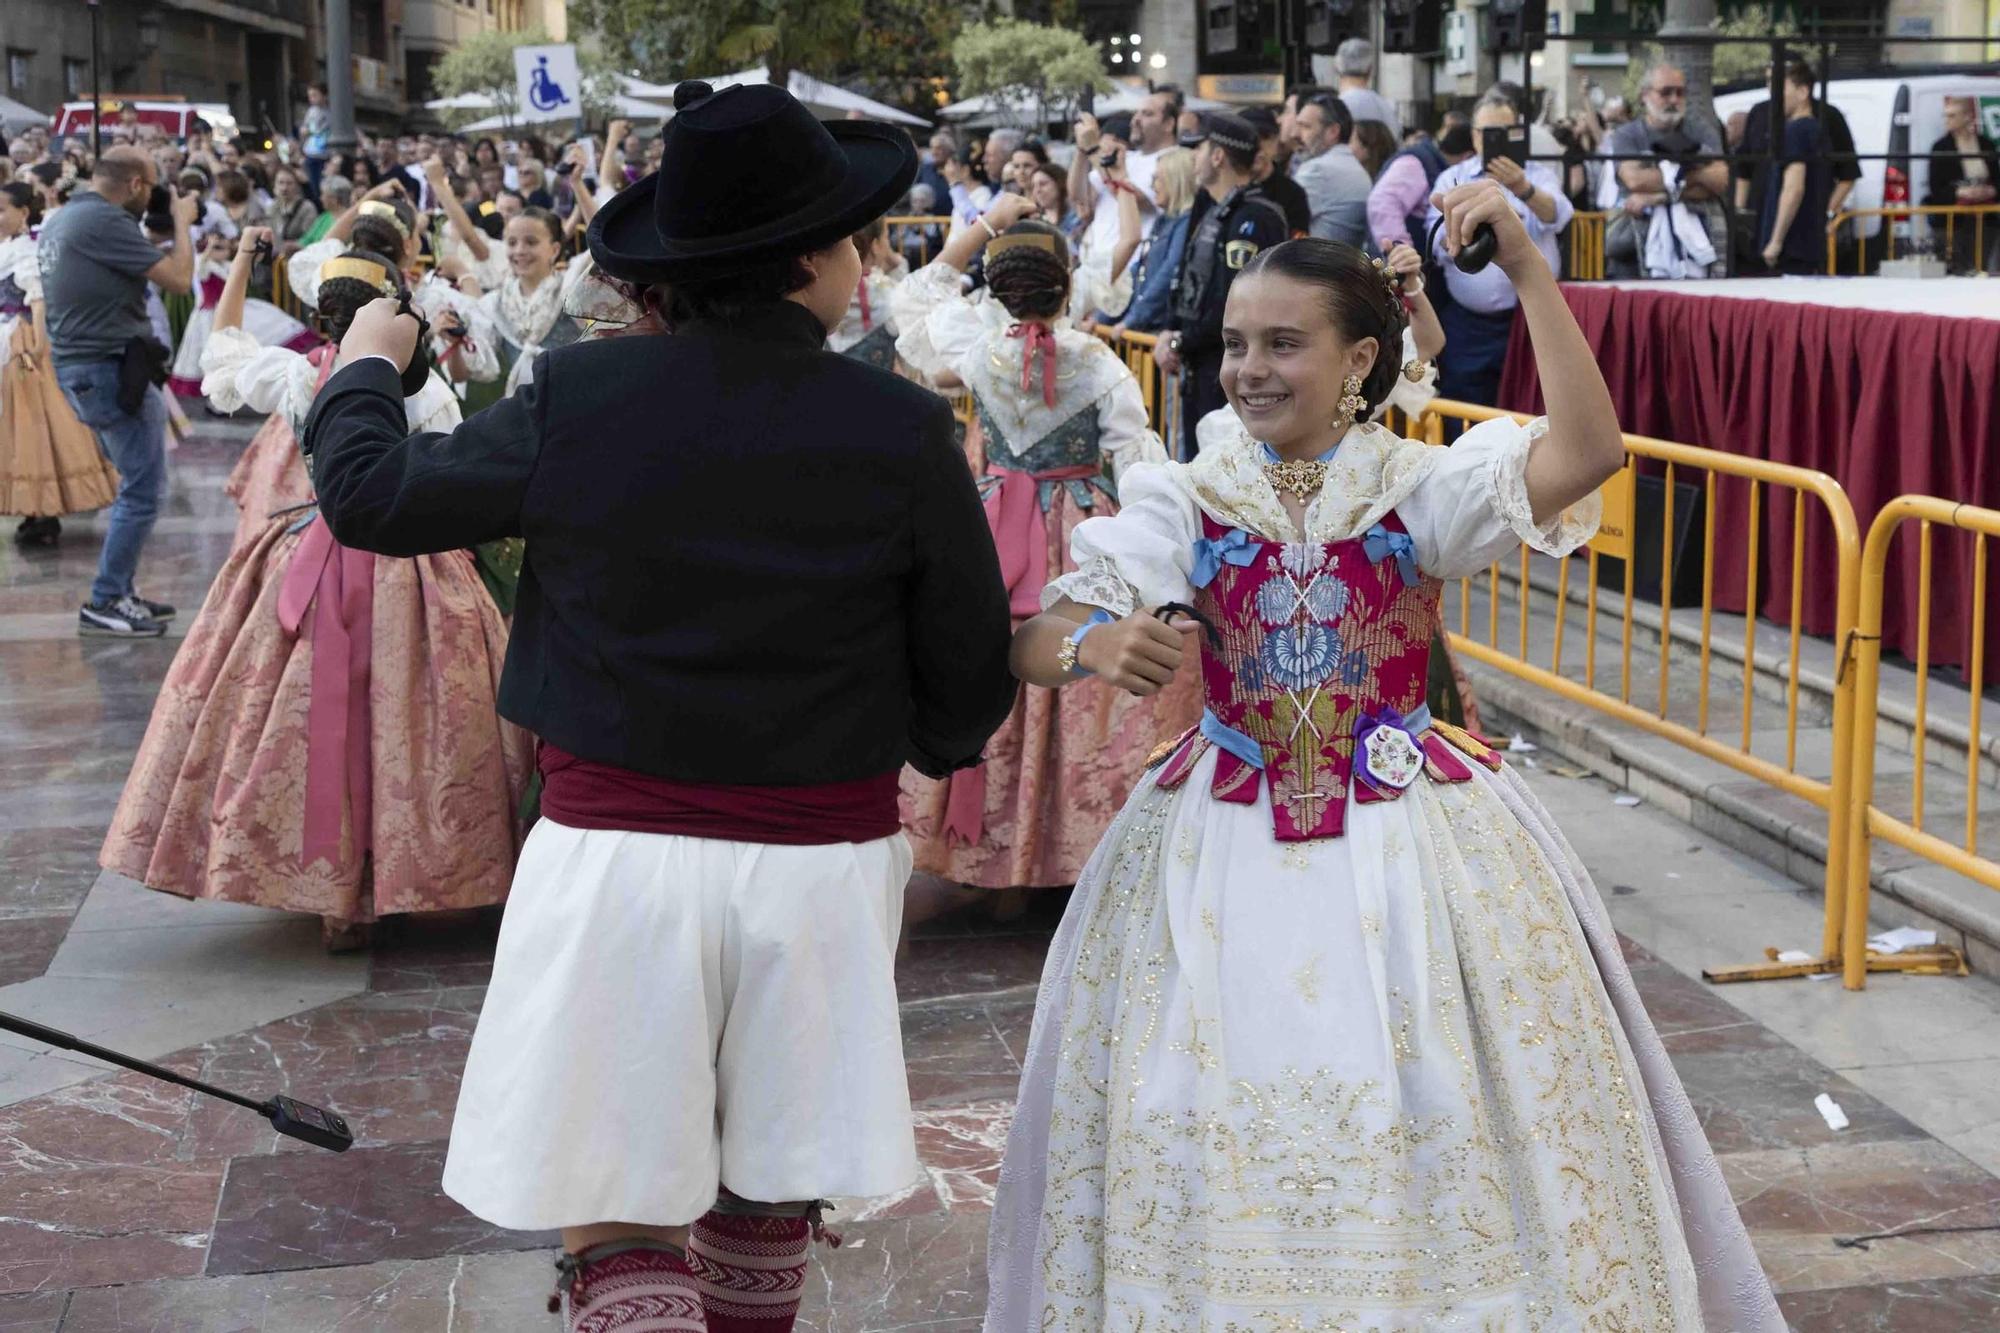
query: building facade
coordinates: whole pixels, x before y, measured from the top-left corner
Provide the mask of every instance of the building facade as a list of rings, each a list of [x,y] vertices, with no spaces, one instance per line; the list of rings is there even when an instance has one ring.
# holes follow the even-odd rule
[[[244,133],[267,129],[289,132],[304,109],[306,84],[325,79],[325,10],[322,0],[100,0],[98,47],[101,88],[107,99],[167,96],[229,105]],[[423,118],[422,102],[432,96],[430,74],[442,54],[474,33],[539,28],[555,41],[567,40],[564,0],[349,0],[356,121],[373,130],[392,129]],[[0,0],[0,49],[6,59],[0,94],[44,112],[92,96],[91,8],[79,0]]]

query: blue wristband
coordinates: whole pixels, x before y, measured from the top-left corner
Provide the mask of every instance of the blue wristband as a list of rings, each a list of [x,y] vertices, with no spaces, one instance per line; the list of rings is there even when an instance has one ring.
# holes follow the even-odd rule
[[[1089,633],[1099,626],[1113,622],[1116,618],[1102,609],[1094,610],[1090,618],[1069,636],[1069,641],[1076,646],[1079,652],[1082,641]],[[1079,664],[1073,670],[1075,675],[1082,676],[1095,675]]]

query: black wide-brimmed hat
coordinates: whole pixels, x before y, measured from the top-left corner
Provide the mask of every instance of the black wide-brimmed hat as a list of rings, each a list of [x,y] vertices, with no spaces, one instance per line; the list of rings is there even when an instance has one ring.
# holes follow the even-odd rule
[[[765,262],[820,250],[887,212],[914,181],[919,163],[913,141],[899,128],[865,121],[822,122],[781,87],[743,84],[718,91],[692,79],[675,87],[676,115],[663,131],[661,169],[625,189],[598,210],[588,230],[588,246],[599,268],[615,278],[648,283],[727,277]]]

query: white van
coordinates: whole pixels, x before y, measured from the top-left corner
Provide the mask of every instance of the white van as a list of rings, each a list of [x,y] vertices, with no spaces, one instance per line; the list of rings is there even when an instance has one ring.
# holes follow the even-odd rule
[[[1846,117],[1858,154],[1890,154],[1889,158],[1860,159],[1861,174],[1844,205],[1851,210],[1921,202],[1928,190],[1929,149],[1944,133],[1944,102],[1947,97],[1970,96],[1978,99],[1982,129],[1988,136],[2000,140],[2000,75],[1963,73],[1832,80],[1826,87],[1826,99]],[[1714,102],[1718,122],[1725,123],[1737,110],[1746,112],[1768,97],[1768,89],[1760,88],[1718,96]],[[1882,217],[1869,217],[1851,224],[1867,237],[1879,236]],[[1908,221],[1898,223],[1897,237],[1909,236]]]

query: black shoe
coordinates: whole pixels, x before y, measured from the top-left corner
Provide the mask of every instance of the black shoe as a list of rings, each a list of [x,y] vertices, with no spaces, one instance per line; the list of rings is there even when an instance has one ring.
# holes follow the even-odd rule
[[[79,611],[79,635],[124,638],[150,638],[164,635],[167,627],[165,623],[146,614],[144,606],[131,597],[124,597],[108,603],[86,603]]]
[[[176,614],[176,608],[169,604],[154,602],[134,594],[130,599],[137,607],[141,608],[150,619],[165,622],[173,620]]]
[[[61,530],[60,518],[51,517],[30,517],[23,519],[16,529],[14,540],[21,546],[53,547],[57,545]]]

